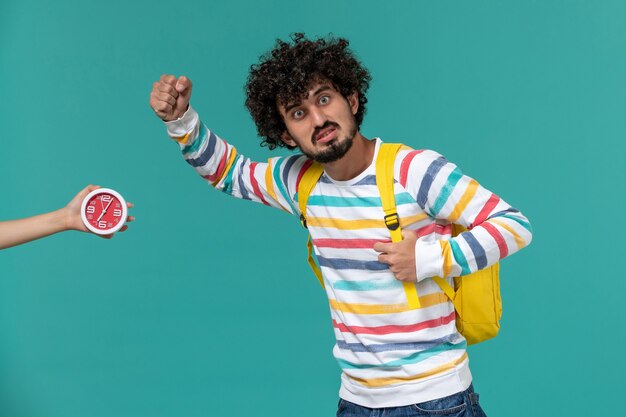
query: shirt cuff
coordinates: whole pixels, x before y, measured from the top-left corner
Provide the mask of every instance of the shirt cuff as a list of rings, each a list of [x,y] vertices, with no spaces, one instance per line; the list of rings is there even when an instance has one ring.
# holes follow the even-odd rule
[[[443,277],[443,258],[439,241],[427,241],[423,239],[418,239],[415,246],[416,271],[417,281],[419,282],[426,278],[430,278],[436,276]]]
[[[169,136],[176,141],[182,144],[186,143],[187,140],[194,128],[197,124],[198,120],[198,113],[189,105],[187,111],[179,119],[167,122],[164,122]]]

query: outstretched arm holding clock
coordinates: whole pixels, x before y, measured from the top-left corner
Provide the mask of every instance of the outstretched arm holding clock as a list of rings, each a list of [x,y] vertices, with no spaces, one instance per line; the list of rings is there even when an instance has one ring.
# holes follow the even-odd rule
[[[89,232],[82,219],[80,214],[82,202],[89,193],[101,187],[90,185],[79,192],[65,207],[51,212],[22,219],[0,222],[0,250],[25,243],[60,232],[70,230],[76,230],[85,232]],[[99,236],[109,239],[115,234],[99,235]],[[126,223],[134,220],[134,216],[127,216]],[[129,227],[125,225],[118,230],[123,232]],[[132,203],[127,203],[128,208],[133,207]]]

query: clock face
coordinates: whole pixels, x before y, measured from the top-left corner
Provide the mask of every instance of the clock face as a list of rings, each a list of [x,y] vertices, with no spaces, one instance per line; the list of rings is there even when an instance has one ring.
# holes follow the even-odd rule
[[[98,189],[93,191],[83,200],[81,212],[81,216],[86,227],[93,232],[97,234],[109,234],[114,233],[120,229],[125,223],[127,215],[127,208],[126,203],[121,195],[113,190],[109,189]]]

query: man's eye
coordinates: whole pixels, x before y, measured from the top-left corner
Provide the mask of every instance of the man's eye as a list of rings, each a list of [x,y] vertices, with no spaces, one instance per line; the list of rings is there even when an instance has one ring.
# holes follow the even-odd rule
[[[327,104],[329,102],[330,98],[329,96],[323,96],[319,99],[319,103],[322,104]]]
[[[302,110],[298,110],[294,112],[293,111],[293,116],[295,119],[299,119],[303,117],[304,115],[304,111]]]

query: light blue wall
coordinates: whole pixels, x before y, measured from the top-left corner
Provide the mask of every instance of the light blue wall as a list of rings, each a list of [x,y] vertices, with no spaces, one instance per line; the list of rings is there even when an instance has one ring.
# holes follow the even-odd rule
[[[9,417],[268,416],[330,417],[336,410],[339,370],[331,355],[333,339],[326,300],[305,262],[305,235],[297,220],[278,211],[232,199],[208,188],[184,162],[148,106],[150,86],[162,73],[185,74],[194,81],[193,103],[209,126],[254,159],[265,159],[273,153],[259,147],[253,124],[243,106],[243,87],[249,66],[279,38],[296,31],[344,36],[374,76],[363,134],[437,150],[530,217],[535,233],[532,246],[502,263],[504,314],[499,338],[470,349],[471,366],[484,409],[491,416],[566,415],[571,416],[612,415],[614,400],[624,388],[624,311],[621,304],[626,287],[621,267],[626,251],[622,230],[626,120],[626,3],[619,1],[418,1],[220,2],[110,1],[106,2],[21,0],[0,3],[0,220],[14,219],[60,208],[89,182],[116,189],[136,204],[131,230],[108,241],[73,231],[0,252],[0,415]]]

